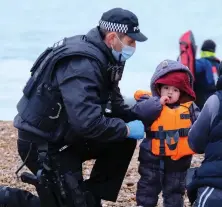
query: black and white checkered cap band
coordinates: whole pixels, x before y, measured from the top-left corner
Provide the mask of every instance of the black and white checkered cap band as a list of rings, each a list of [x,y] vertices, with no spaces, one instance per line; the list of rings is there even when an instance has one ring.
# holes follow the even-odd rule
[[[113,31],[123,33],[127,33],[128,29],[128,25],[116,23],[106,21],[100,20],[99,25],[102,29],[104,29],[108,31]]]
[[[104,29],[108,31],[111,31],[123,33],[132,32],[136,33],[140,31],[139,30],[138,25],[137,27],[129,28],[129,26],[125,24],[116,23],[100,20],[99,23],[100,28]]]

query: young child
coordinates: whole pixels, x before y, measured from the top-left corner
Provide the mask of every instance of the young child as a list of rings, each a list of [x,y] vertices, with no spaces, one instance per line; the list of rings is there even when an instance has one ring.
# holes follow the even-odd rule
[[[164,207],[183,207],[183,196],[185,192],[185,179],[187,170],[190,166],[193,152],[189,147],[187,139],[189,129],[198,116],[199,110],[193,102],[195,99],[195,94],[192,88],[193,82],[193,77],[189,69],[179,62],[171,60],[165,60],[158,65],[151,80],[151,90],[152,96],[149,96],[147,91],[137,91],[135,97],[138,101],[133,110],[143,122],[147,130],[146,137],[142,142],[140,146],[139,161],[140,161],[139,170],[141,177],[138,183],[136,195],[137,205],[145,207],[156,207],[158,200],[158,196],[162,190],[163,196]]]

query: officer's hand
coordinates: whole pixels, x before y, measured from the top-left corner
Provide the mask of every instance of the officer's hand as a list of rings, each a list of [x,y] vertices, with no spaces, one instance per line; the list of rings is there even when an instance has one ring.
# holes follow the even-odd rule
[[[133,121],[129,122],[125,125],[127,125],[128,132],[127,136],[128,138],[137,139],[135,140],[143,139],[144,137],[145,132],[144,130],[144,126],[142,122],[138,120]]]

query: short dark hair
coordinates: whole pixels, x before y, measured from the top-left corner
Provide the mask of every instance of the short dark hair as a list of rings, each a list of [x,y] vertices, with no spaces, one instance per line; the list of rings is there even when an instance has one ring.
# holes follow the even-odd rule
[[[99,27],[98,29],[99,29],[100,34],[103,40],[104,38],[105,40],[106,35],[111,32],[113,31],[109,31]],[[119,38],[121,39],[127,34],[124,33],[116,32]]]

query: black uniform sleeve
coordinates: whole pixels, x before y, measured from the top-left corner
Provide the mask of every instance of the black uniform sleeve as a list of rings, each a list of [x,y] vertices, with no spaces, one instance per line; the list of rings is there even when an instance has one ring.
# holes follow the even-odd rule
[[[124,100],[120,91],[120,89],[118,85],[115,85],[113,88],[113,90],[111,100],[112,116],[114,117],[118,117],[122,119],[126,122],[129,122],[138,119],[137,114],[132,111],[132,108],[125,104]]]
[[[65,62],[64,61],[57,66],[57,79],[63,99],[64,103],[69,119],[71,125],[75,134],[84,138],[107,142],[107,141],[118,140],[126,138],[127,132],[126,124],[122,119],[105,117],[102,111],[101,105],[99,104],[100,100],[99,93],[103,85],[103,78],[98,64],[94,61],[90,59],[83,57],[75,57]]]

